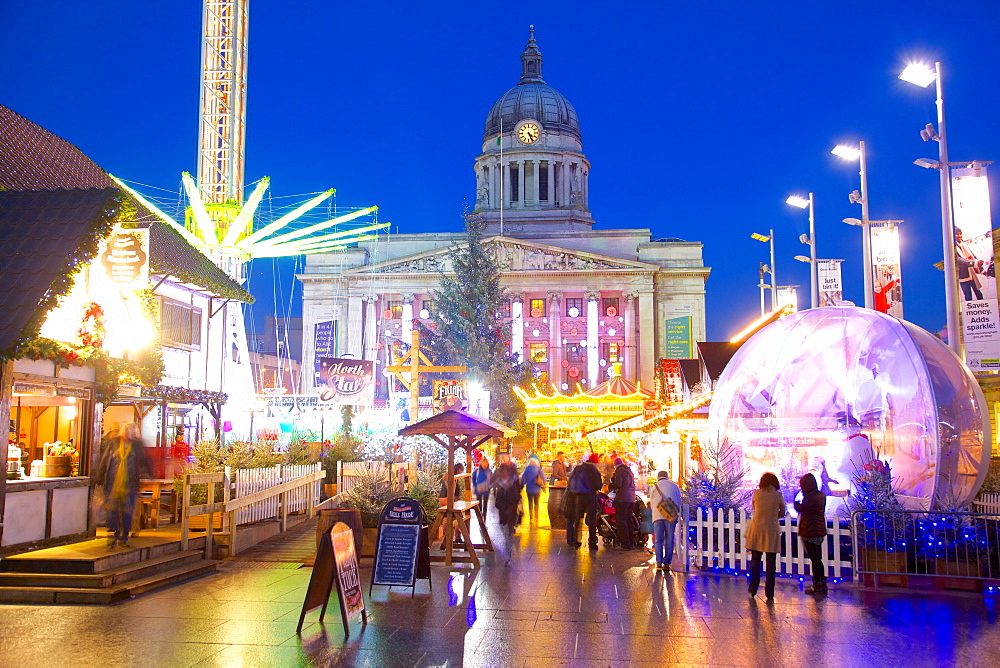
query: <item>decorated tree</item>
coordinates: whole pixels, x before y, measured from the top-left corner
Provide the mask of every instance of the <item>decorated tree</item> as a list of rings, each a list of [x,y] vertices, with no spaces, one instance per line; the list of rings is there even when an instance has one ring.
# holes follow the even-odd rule
[[[429,328],[418,322],[425,344],[436,364],[468,366],[467,379],[491,392],[490,417],[508,425],[520,425],[524,418],[524,406],[513,390],[514,386],[530,381],[532,365],[520,359],[520,355],[510,353],[511,325],[504,317],[504,306],[508,296],[501,282],[503,272],[492,249],[483,243],[486,223],[479,215],[467,214],[465,219],[467,243],[453,250],[450,258],[454,275],[442,274],[439,290],[434,291],[436,311],[434,327]]]

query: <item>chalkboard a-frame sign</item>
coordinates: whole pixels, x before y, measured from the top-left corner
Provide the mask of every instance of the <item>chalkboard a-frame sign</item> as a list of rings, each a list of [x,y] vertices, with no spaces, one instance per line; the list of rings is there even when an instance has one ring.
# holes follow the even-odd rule
[[[327,533],[322,536],[296,631],[300,634],[307,612],[322,607],[319,622],[323,621],[333,587],[336,583],[346,637],[350,635],[349,621],[360,614],[363,624],[367,625],[367,617],[355,548],[352,529],[339,521]]]
[[[399,497],[386,504],[380,516],[370,593],[374,585],[387,586],[411,586],[411,598],[415,593],[416,579],[426,579],[430,587],[430,558],[425,513],[419,502],[409,497]]]

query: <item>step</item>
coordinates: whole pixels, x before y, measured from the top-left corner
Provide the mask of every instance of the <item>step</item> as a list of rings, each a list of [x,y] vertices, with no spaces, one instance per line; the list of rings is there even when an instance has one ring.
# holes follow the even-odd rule
[[[102,588],[117,584],[123,584],[204,559],[202,550],[189,550],[184,552],[176,552],[152,559],[131,563],[118,569],[92,574],[0,572],[0,586],[96,588]]]
[[[108,551],[106,540],[102,538],[59,548],[53,548],[6,557],[0,560],[0,572],[11,573],[35,573],[94,574],[121,569],[141,561],[154,559],[180,552],[180,541],[170,541],[144,546]],[[200,537],[189,540],[189,549],[204,549],[205,537]]]
[[[70,587],[0,586],[0,603],[113,604],[128,598],[199,577],[216,571],[219,562],[212,560],[200,560],[195,562],[124,584],[118,584],[100,588]]]

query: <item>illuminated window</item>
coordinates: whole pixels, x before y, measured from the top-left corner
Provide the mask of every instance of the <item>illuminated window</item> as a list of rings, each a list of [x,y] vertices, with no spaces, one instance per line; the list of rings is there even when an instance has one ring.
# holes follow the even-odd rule
[[[548,361],[547,352],[548,348],[545,342],[529,343],[529,355],[531,360],[536,363],[546,362]]]
[[[164,343],[199,348],[201,343],[201,330],[202,310],[194,306],[163,298],[160,305],[161,337]]]
[[[531,299],[530,302],[529,315],[532,317],[544,317],[546,313],[546,308],[545,299]]]
[[[602,358],[606,360],[608,364],[616,363],[621,361],[620,354],[621,356],[621,351],[617,342],[604,342],[602,345]]]
[[[436,315],[436,309],[434,300],[425,299],[421,303],[421,310],[425,310],[428,312],[426,318],[434,318]]]
[[[620,315],[619,297],[606,297],[602,299],[602,307],[601,311],[604,316],[611,317],[615,317]]]
[[[583,298],[565,298],[565,315],[568,317],[579,317],[583,315]]]
[[[402,301],[388,301],[388,309],[391,313],[391,319],[402,319],[402,309],[403,305]]]

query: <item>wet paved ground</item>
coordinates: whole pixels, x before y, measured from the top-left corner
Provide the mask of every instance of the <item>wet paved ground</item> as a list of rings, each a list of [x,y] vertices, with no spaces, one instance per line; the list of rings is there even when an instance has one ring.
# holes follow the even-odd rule
[[[294,632],[310,570],[279,562],[229,562],[220,573],[113,606],[0,606],[0,666],[96,665],[227,666],[365,665],[382,666],[720,665],[985,666],[1000,664],[1000,632],[992,596],[882,589],[878,592],[835,584],[828,599],[817,601],[802,593],[799,581],[779,580],[775,605],[747,597],[744,578],[684,573],[661,574],[649,567],[647,553],[567,549],[562,533],[524,527],[510,568],[490,554],[479,571],[434,566],[433,594],[422,581],[413,600],[407,590],[377,587],[369,602],[369,622],[366,629],[355,623],[346,639],[334,596],[323,627],[312,612],[300,638]],[[370,570],[364,569],[363,582],[370,581]]]

